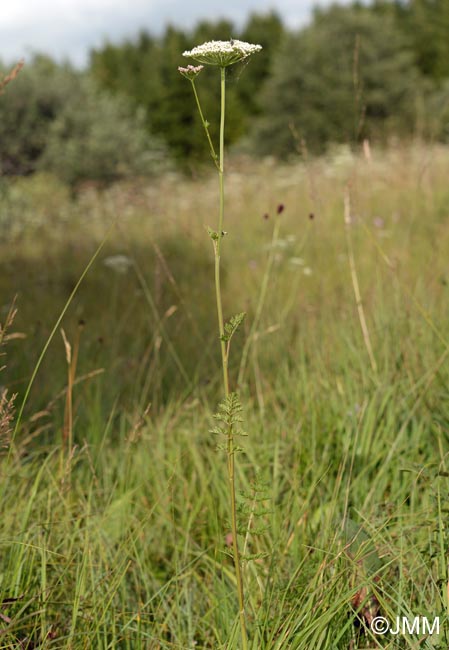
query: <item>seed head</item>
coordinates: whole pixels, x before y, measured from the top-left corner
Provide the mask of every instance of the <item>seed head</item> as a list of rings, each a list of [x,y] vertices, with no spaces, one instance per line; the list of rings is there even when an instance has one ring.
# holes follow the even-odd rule
[[[196,66],[190,65],[186,66],[188,67],[184,67],[178,66],[178,70],[182,76],[183,76],[191,81],[195,79],[204,67],[203,65]]]
[[[282,213],[283,212],[285,208],[284,203],[283,205],[282,203],[278,205],[277,209],[277,213],[278,215]]]
[[[222,67],[228,66],[247,58],[251,55],[258,52],[262,49],[262,45],[252,44],[238,40],[232,39],[229,41],[210,41],[195,47],[192,50],[183,52],[183,56],[193,58],[203,64],[216,65]]]
[[[25,63],[23,59],[19,61],[19,62],[11,71],[7,76],[0,80],[0,94],[2,93],[6,85],[8,84],[16,78],[22,69]]]

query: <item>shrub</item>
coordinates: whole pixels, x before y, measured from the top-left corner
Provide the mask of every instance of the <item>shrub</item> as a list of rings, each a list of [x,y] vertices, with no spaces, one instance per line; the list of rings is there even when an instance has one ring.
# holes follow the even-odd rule
[[[7,175],[26,175],[39,169],[51,172],[70,184],[89,179],[107,182],[130,175],[143,175],[156,171],[164,159],[164,147],[149,135],[144,128],[144,117],[140,112],[136,112],[123,97],[110,95],[98,89],[93,80],[77,72],[67,65],[58,65],[47,57],[37,56],[6,90],[0,101],[0,173]]]
[[[131,109],[127,101],[121,96],[114,96],[99,91],[92,79],[86,78],[81,80],[78,94],[75,100],[65,105],[50,126],[47,144],[40,161],[40,167],[56,174],[68,183],[73,184],[85,180],[95,180],[103,182],[111,182],[128,176],[153,174],[165,165],[164,147],[161,142],[149,136],[144,126],[145,118],[143,111]]]

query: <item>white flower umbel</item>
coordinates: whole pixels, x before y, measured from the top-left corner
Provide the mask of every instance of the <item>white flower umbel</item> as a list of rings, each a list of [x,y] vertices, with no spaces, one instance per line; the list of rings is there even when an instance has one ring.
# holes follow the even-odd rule
[[[224,67],[231,65],[244,59],[261,50],[263,46],[256,44],[251,44],[243,41],[230,39],[229,41],[210,41],[195,47],[192,50],[183,52],[183,56],[190,57],[204,64],[214,65]]]

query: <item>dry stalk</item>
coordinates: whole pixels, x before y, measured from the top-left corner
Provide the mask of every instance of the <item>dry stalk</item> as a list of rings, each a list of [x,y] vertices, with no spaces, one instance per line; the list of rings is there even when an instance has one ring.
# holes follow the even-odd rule
[[[13,427],[12,427],[15,411],[14,404],[17,394],[9,395],[6,388],[0,389],[0,450],[9,447]],[[5,354],[1,349],[8,341],[19,338],[24,338],[23,334],[14,332],[8,333],[13,324],[17,311],[14,299],[12,304],[7,313],[4,325],[0,323],[0,357]],[[5,367],[0,366],[0,371]]]
[[[346,188],[344,199],[344,218],[346,238],[349,264],[355,299],[357,309],[362,333],[365,345],[373,372],[377,375],[377,364],[374,355],[362,300],[353,250],[351,234],[351,215],[350,196],[349,189]]]
[[[24,66],[24,61],[23,59],[18,62],[10,72],[10,73],[5,76],[0,82],[0,94],[2,94],[6,85],[7,85],[16,78]]]

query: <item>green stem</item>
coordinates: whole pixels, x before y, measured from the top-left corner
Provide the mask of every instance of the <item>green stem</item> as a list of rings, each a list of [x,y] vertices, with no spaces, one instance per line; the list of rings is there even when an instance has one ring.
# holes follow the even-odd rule
[[[219,220],[217,238],[214,242],[215,262],[215,279],[217,310],[221,349],[224,389],[226,399],[230,395],[228,368],[228,350],[224,337],[224,326],[221,291],[220,272],[220,261],[223,232],[224,212],[224,139],[225,117],[225,68],[221,66],[221,100],[219,169]],[[230,502],[233,555],[236,578],[242,646],[242,650],[247,650],[248,646],[244,601],[244,593],[239,550],[238,546],[235,483],[235,463],[234,432],[230,425],[227,440],[228,473]]]
[[[232,541],[233,545],[233,554],[236,578],[239,609],[239,616],[241,632],[242,650],[247,650],[248,646],[245,611],[243,583],[237,535],[237,521],[236,506],[235,483],[235,467],[234,460],[235,456],[234,447],[234,439],[232,427],[230,427],[228,435],[228,442],[227,446],[228,458],[228,472],[230,496],[231,516]]]
[[[225,117],[225,68],[221,68],[221,106],[220,129],[220,140],[219,144],[220,150],[218,174],[219,172],[219,218],[217,238],[214,243],[215,261],[215,282],[217,310],[221,350],[224,390],[226,399],[230,394],[228,370],[228,362],[227,347],[224,338],[224,324],[222,304],[221,289],[220,261],[221,255],[221,247],[223,235],[224,209],[224,139]]]
[[[196,102],[199,113],[207,139],[209,144],[211,155],[218,170],[219,169],[218,158],[210,135],[208,122],[204,117],[198,95],[196,89],[195,83],[192,78],[191,82]]]

